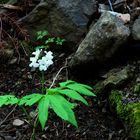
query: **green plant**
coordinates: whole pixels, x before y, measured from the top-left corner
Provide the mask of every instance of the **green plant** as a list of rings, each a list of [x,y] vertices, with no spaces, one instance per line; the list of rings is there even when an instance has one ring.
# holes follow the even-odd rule
[[[35,135],[35,130],[37,123],[37,119],[38,119],[41,125],[42,129],[44,129],[46,122],[48,119],[48,112],[49,108],[53,109],[54,112],[62,119],[67,121],[76,127],[78,127],[76,119],[73,110],[75,108],[76,104],[73,103],[68,100],[67,101],[67,97],[81,102],[85,104],[86,105],[88,105],[88,103],[82,95],[87,96],[97,96],[92,92],[93,90],[90,86],[83,84],[81,84],[71,80],[64,82],[59,83],[59,87],[47,89],[44,85],[45,79],[44,75],[44,71],[46,71],[50,65],[54,64],[53,63],[52,58],[53,60],[53,53],[50,51],[44,51],[44,53],[42,49],[37,49],[36,51],[32,53],[35,56],[30,58],[31,63],[29,65],[30,67],[37,68],[42,72],[42,80],[41,78],[42,84],[42,94],[38,93],[33,93],[25,96],[21,98],[18,98],[13,95],[8,95],[0,96],[0,106],[5,105],[11,105],[16,104],[20,106],[32,106],[36,104],[37,104],[37,108],[38,114],[35,121],[32,135],[32,139],[34,139]],[[41,55],[46,54],[43,56]],[[26,111],[25,109],[22,110]]]
[[[40,40],[44,42],[42,44],[44,45],[40,45],[35,48],[38,49],[45,49],[43,48],[48,49],[49,49],[50,45],[50,43],[53,43],[57,45],[62,45],[65,40],[66,39],[63,39],[59,37],[49,37],[49,35],[48,31],[44,31],[46,30],[42,31],[38,31],[36,37],[36,38],[38,42]]]
[[[44,39],[42,38],[46,36],[49,35],[48,31],[38,31],[37,34],[37,40],[42,39]]]
[[[1,107],[3,105],[19,104],[17,105],[21,106],[25,105],[26,106],[31,106],[35,104],[38,104],[38,110],[39,122],[41,123],[42,129],[44,129],[46,122],[48,118],[48,112],[49,108],[52,108],[57,115],[61,118],[67,121],[77,127],[77,123],[73,110],[75,106],[75,104],[65,99],[67,98],[63,97],[66,96],[75,100],[76,100],[80,101],[86,105],[88,105],[88,103],[81,95],[91,96],[95,96],[94,92],[93,94],[92,91],[93,89],[89,86],[82,84],[80,84],[74,81],[68,80],[68,81],[60,83],[59,85],[60,85],[59,87],[48,89],[46,89],[46,94],[35,93],[28,95],[25,96],[20,99],[17,98],[13,95],[8,95],[0,96],[0,103]]]

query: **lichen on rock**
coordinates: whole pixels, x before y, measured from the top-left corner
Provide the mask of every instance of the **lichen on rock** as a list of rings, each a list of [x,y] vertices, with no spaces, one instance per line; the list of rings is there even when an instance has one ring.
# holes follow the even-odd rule
[[[94,88],[95,88],[96,95],[97,94],[99,94],[103,92],[108,92],[108,90],[115,88],[116,88],[123,85],[133,77],[134,73],[134,67],[132,67],[128,65],[129,66],[122,67],[121,69],[115,68],[109,71],[105,76],[106,78],[103,80],[97,83]]]

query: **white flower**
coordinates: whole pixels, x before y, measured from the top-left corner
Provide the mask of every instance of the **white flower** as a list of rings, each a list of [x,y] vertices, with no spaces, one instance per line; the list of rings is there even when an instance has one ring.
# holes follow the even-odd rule
[[[31,57],[30,59],[31,63],[28,65],[31,67],[37,68],[39,65],[37,62],[37,59],[35,57]]]
[[[34,57],[30,57],[31,64],[30,62],[29,66],[31,67],[34,67],[35,68],[39,67],[39,63],[38,65],[37,61],[42,50],[43,49],[39,49],[37,50],[31,54],[36,55]]]
[[[46,61],[47,61],[46,57],[42,57],[42,58],[38,60],[39,65],[45,65]]]
[[[49,52],[43,51],[47,54],[45,55],[46,59],[51,60],[49,59],[53,59],[52,53],[53,54],[50,50]]]
[[[48,60],[46,63],[46,65],[50,66],[51,64],[52,66],[53,62],[52,60]]]
[[[46,71],[47,69],[48,68],[44,65],[40,65],[39,68],[40,71]]]
[[[30,58],[31,63],[29,65],[30,67],[34,67],[35,68],[39,67],[39,70],[42,71],[46,71],[49,66],[53,64],[53,60],[52,62],[53,57],[52,54],[53,54],[50,50],[49,52],[45,51],[43,52],[47,55],[43,56],[40,60],[39,57],[40,54],[42,50],[43,49],[39,50],[39,49],[34,52],[32,54],[36,56]]]
[[[53,64],[52,58],[53,60],[52,52],[49,51],[48,53],[46,52],[45,51],[46,55],[43,57],[41,57],[43,58],[38,60],[39,66],[39,70],[42,71],[42,70],[46,71],[49,66]]]
[[[35,55],[35,58],[38,59],[40,54],[42,50],[43,49],[37,49],[36,51],[31,54]]]

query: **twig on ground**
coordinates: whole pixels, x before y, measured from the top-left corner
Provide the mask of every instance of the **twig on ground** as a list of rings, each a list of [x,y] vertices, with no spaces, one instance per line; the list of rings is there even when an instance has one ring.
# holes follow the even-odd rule
[[[18,6],[7,4],[0,4],[1,9],[2,8],[15,10],[19,10],[23,11],[23,8]]]
[[[5,118],[4,120],[0,122],[0,127],[8,118],[15,110],[17,106],[16,104],[13,109],[11,111]]]
[[[52,88],[59,75],[63,69],[67,68],[68,66],[67,66],[67,58],[64,66],[60,68],[60,70],[57,72],[56,76],[53,78],[53,81],[52,84],[50,85],[49,89]],[[68,74],[66,73],[66,74]],[[66,71],[67,72],[67,71]]]

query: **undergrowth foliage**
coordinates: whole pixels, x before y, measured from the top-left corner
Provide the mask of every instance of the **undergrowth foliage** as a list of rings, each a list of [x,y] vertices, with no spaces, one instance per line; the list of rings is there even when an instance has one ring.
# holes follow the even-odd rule
[[[36,36],[36,40],[39,41],[43,41],[42,45],[39,45],[35,48],[38,49],[50,49],[50,45],[54,43],[56,45],[60,45],[61,46],[65,41],[66,40],[59,37],[50,37],[49,32],[44,30],[45,31],[38,31]]]
[[[42,127],[43,130],[48,119],[48,113],[49,109],[53,109],[53,110],[58,116],[64,120],[68,121],[68,122],[77,127],[78,127],[74,112],[73,111],[73,110],[76,106],[77,105],[73,103],[68,100],[67,99],[66,97],[79,101],[83,103],[88,106],[88,103],[82,95],[87,96],[97,96],[92,92],[93,90],[90,86],[83,84],[78,83],[74,81],[69,80],[65,82],[61,82],[59,85],[59,87],[48,89],[46,89],[46,94],[35,93],[28,95],[25,96],[20,99],[16,97],[13,95],[8,95],[0,96],[0,106],[7,105],[12,105],[16,104],[20,106],[32,106],[36,104],[37,104],[38,109],[38,113],[39,121]]]

